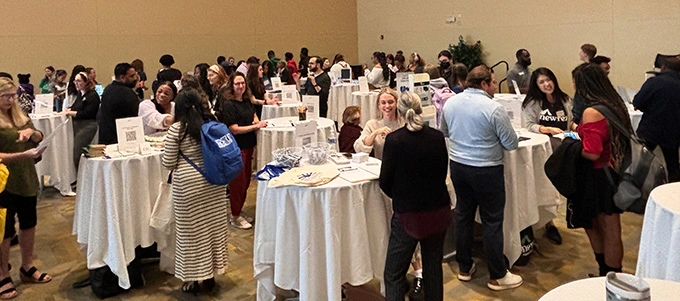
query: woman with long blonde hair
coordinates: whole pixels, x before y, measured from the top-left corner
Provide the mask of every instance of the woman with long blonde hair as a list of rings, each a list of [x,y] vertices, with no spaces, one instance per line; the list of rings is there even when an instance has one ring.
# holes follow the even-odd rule
[[[0,159],[6,165],[10,172],[4,192],[0,193],[0,206],[7,209],[5,224],[5,232],[0,249],[0,299],[11,299],[18,295],[8,271],[10,240],[16,234],[15,223],[15,216],[18,216],[20,227],[19,237],[22,259],[20,274],[23,283],[45,283],[51,281],[51,277],[45,273],[41,273],[34,267],[33,258],[33,248],[35,236],[37,195],[39,184],[34,161],[43,153],[44,149],[38,151],[36,147],[43,138],[43,134],[35,129],[30,119],[22,112],[17,100],[17,85],[9,79],[0,77]]]
[[[386,135],[404,125],[404,121],[398,117],[397,110],[397,101],[399,96],[395,90],[388,88],[384,88],[378,95],[376,105],[378,113],[378,119],[372,119],[367,122],[363,129],[361,136],[354,142],[354,148],[356,152],[373,153],[374,157],[382,160],[383,149]]]

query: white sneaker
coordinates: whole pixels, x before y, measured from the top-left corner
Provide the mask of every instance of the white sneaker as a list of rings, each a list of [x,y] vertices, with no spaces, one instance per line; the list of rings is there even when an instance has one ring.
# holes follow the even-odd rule
[[[457,277],[460,281],[462,281],[466,282],[471,281],[473,275],[476,271],[476,264],[473,262],[472,266],[469,271],[470,272],[465,273],[461,271],[460,270],[458,274]]]
[[[508,270],[506,274],[503,278],[492,280],[494,279],[488,281],[487,285],[491,290],[498,291],[504,290],[511,289],[518,287],[523,283],[523,279],[521,276],[513,274]]]
[[[250,229],[252,228],[252,224],[251,224],[242,217],[240,216],[236,217],[235,216],[231,223],[233,226],[239,229],[243,229],[245,230]]]
[[[250,216],[246,215],[242,213],[240,216],[244,218],[247,222],[252,224],[254,222],[254,218]]]
[[[76,193],[72,191],[67,191],[69,192],[65,192],[61,193],[62,196],[67,197],[75,197],[76,195]]]

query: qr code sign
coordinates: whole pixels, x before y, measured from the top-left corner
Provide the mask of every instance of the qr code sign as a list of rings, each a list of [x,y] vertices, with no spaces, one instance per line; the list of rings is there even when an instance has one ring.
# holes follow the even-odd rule
[[[125,132],[126,142],[135,141],[137,140],[136,133],[136,131],[127,131]]]

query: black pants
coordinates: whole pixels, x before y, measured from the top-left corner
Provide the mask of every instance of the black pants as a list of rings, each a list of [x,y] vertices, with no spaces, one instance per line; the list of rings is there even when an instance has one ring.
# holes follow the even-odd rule
[[[457,199],[455,211],[456,225],[456,258],[458,262],[460,271],[466,272],[470,270],[472,266],[473,225],[477,209],[479,207],[483,230],[483,243],[488,263],[490,279],[496,279],[503,278],[507,271],[503,251],[503,224],[505,201],[504,170],[503,166],[483,167],[473,167],[450,161],[450,172]]]
[[[424,300],[429,300],[436,301],[443,300],[443,275],[442,268],[443,246],[445,231],[440,233],[434,234],[423,240],[418,240],[408,235],[400,223],[396,214],[392,218],[390,235],[384,274],[387,301],[399,300],[400,301],[404,300],[404,295],[408,290],[408,284],[406,276],[416,245],[420,242],[423,265],[423,278]]]
[[[328,103],[325,101],[320,101],[319,104],[319,117],[324,118],[328,117],[327,116],[328,108]]]
[[[661,147],[664,158],[666,165],[668,176],[669,182],[680,182],[680,174],[679,151],[677,148],[669,148]],[[645,144],[649,149],[650,151],[654,151],[658,144],[651,142],[646,142]]]
[[[97,120],[96,119],[92,120],[73,120],[74,139],[74,143],[73,158],[76,170],[76,172],[78,171],[80,158],[83,152],[83,148],[91,144],[97,132],[98,128]]]
[[[19,220],[20,229],[25,230],[30,229],[35,227],[37,223],[37,196],[27,197],[14,194],[7,191],[0,193],[0,206],[7,209],[6,214],[4,239],[12,238],[16,234],[15,221],[15,216],[17,216]]]

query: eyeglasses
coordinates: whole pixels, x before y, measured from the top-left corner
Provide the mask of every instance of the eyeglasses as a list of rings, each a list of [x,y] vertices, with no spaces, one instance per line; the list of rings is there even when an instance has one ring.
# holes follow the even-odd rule
[[[2,94],[1,93],[0,98],[9,99],[15,99],[19,96],[15,93],[5,93],[7,94]]]

